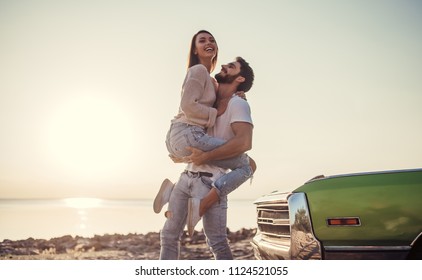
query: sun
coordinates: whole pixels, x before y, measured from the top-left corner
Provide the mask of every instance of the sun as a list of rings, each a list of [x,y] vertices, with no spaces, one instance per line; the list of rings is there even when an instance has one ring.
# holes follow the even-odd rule
[[[87,95],[67,100],[57,107],[56,111],[51,117],[51,122],[48,130],[48,137],[49,151],[55,162],[65,171],[71,174],[82,179],[87,179],[106,175],[114,172],[123,166],[130,156],[133,145],[133,129],[131,126],[131,121],[124,109],[112,100],[98,96]]]

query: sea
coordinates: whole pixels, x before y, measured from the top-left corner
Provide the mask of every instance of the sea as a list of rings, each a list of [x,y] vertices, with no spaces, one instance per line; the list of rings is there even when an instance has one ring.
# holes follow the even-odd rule
[[[163,212],[157,214],[152,211],[152,200],[135,199],[125,200],[116,200],[92,198],[67,198],[65,199],[0,199],[0,243],[6,239],[13,240],[22,240],[30,238],[39,239],[47,239],[69,235],[73,236],[92,237],[96,235],[113,234],[145,234],[149,232],[159,232],[165,221]],[[232,231],[236,231],[242,228],[256,228],[256,210],[252,200],[229,200],[228,217],[228,228]],[[200,222],[195,229],[200,231],[203,227]]]

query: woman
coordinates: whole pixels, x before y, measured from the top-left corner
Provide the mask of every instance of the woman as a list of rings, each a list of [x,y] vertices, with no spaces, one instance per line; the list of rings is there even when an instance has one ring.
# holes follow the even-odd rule
[[[183,158],[191,153],[185,148],[192,147],[205,151],[209,151],[225,143],[224,140],[212,137],[206,134],[206,130],[214,125],[216,118],[224,112],[218,112],[213,106],[216,99],[217,82],[210,75],[216,66],[218,54],[218,46],[212,34],[206,30],[201,30],[193,36],[190,49],[187,73],[182,88],[181,100],[178,114],[171,122],[171,126],[167,134],[166,142],[167,148],[172,158]],[[226,195],[235,189],[251,177],[253,172],[252,168],[249,162],[249,158],[246,153],[234,158],[212,162],[212,164],[225,169],[231,169],[231,171],[219,179],[214,182],[209,182],[213,187],[208,195],[201,200],[199,207],[199,217],[203,215],[209,207],[218,201],[219,195]],[[154,201],[154,211],[159,214],[164,204],[168,202],[172,189],[174,185],[167,179],[165,179]],[[205,176],[213,174],[200,174]]]

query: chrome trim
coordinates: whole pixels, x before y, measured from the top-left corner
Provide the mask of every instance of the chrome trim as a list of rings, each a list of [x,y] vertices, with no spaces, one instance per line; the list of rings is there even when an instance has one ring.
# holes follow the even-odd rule
[[[404,251],[409,250],[412,248],[409,246],[324,246],[325,251]]]
[[[258,222],[259,224],[276,225],[289,225],[289,222],[284,220],[285,219],[270,219],[262,218],[258,218]]]
[[[287,206],[287,200],[288,198],[291,194],[291,192],[283,192],[281,193],[277,191],[275,191],[267,195],[261,197],[254,201],[254,204],[257,204],[258,206],[262,204],[265,204],[265,206],[272,206],[279,205],[283,205]]]
[[[413,247],[415,244],[419,239],[420,238],[422,238],[422,232],[420,232],[416,238],[411,242],[410,246]]]
[[[326,176],[324,175],[319,175],[317,176],[316,176],[312,178],[305,182],[305,184],[308,183],[315,181],[321,180],[326,178]]]
[[[409,172],[422,172],[422,168],[417,168],[413,169],[393,170],[382,171],[362,172],[346,174],[333,175],[324,177],[325,178],[312,178],[303,184],[307,184],[315,181],[331,179],[336,178],[349,177],[360,176],[369,175],[388,174],[402,173]]]
[[[262,260],[286,260],[290,259],[290,250],[289,252],[290,247],[280,243],[269,242],[263,239],[263,235],[259,233],[252,239],[251,243],[254,251],[255,258]]]
[[[278,203],[274,204],[265,204],[265,207],[261,206],[262,205],[257,205],[258,209],[270,212],[288,212],[287,205],[287,203],[282,203],[284,204]],[[284,207],[287,209],[274,209],[269,207],[269,206],[276,207]]]
[[[289,239],[290,237],[290,235],[281,234],[271,233],[265,232],[265,235],[271,237],[281,238],[285,238]]]
[[[322,259],[322,255],[321,244],[316,238],[314,234],[306,197],[305,193],[293,193],[288,200],[289,204],[290,230],[291,235],[290,254],[291,259]]]

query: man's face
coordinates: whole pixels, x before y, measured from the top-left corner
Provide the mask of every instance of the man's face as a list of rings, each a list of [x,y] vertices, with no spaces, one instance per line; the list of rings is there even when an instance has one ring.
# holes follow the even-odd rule
[[[240,72],[240,68],[241,66],[239,62],[232,62],[227,64],[223,65],[221,71],[217,74],[215,76],[216,79],[219,84],[229,84],[233,82],[237,77],[239,77]]]

